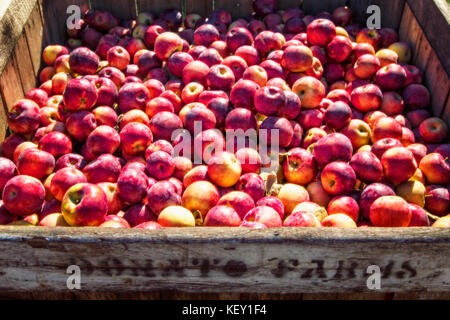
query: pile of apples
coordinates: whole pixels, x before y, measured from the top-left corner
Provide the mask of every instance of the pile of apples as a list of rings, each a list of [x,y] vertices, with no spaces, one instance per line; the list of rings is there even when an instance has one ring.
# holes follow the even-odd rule
[[[10,107],[7,117],[10,133],[1,145],[0,172],[0,224],[38,226],[90,226],[155,229],[163,227],[226,226],[257,228],[280,227],[396,227],[423,226],[450,227],[449,163],[450,149],[447,125],[428,111],[431,95],[424,85],[422,71],[410,64],[412,53],[408,44],[398,41],[398,33],[392,29],[370,30],[352,22],[352,11],[347,6],[311,17],[297,8],[277,11],[276,0],[255,0],[252,18],[232,21],[229,12],[217,10],[205,17],[189,13],[184,19],[178,10],[167,10],[158,16],[142,11],[135,20],[121,21],[108,12],[91,10],[85,12],[79,29],[66,30],[69,37],[66,45],[48,45],[43,52],[44,67],[39,74],[40,85]],[[274,167],[267,160],[275,155],[245,140],[244,146],[228,148],[227,130],[266,130],[269,137],[276,132],[279,138],[279,153]],[[179,150],[187,142],[189,147]]]

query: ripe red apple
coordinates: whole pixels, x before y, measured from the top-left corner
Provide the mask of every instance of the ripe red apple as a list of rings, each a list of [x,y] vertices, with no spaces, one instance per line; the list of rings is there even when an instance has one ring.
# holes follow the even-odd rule
[[[424,139],[425,143],[441,143],[447,138],[448,132],[447,126],[445,122],[441,119],[436,117],[432,117],[427,119],[420,124],[419,128],[420,136]]]
[[[300,97],[301,103],[302,108],[310,109],[315,108],[319,105],[323,98],[325,98],[325,88],[323,84],[317,79],[313,77],[305,76],[296,81],[292,87],[292,91]]]
[[[426,177],[428,183],[435,184],[446,185],[450,183],[450,167],[448,163],[441,154],[437,153],[429,153],[420,160],[419,169],[423,172]]]
[[[283,170],[285,178],[288,182],[303,185],[310,183],[317,175],[317,164],[315,159],[313,155],[304,149],[300,148],[292,148],[289,152],[285,162],[283,164]]]
[[[323,187],[328,193],[332,195],[336,195],[343,194],[351,192],[354,188],[356,183],[356,175],[352,167],[348,164],[344,162],[340,161],[332,162],[325,166],[321,174],[321,182]]]
[[[381,158],[381,162],[383,166],[385,177],[389,180],[395,184],[399,184],[407,180],[413,176],[417,168],[417,165],[414,156],[411,151],[406,148],[402,147],[395,147],[389,149],[385,151]]]
[[[25,175],[20,175],[12,178],[5,184],[2,195],[3,204],[9,213],[16,216],[23,216],[39,212],[44,201],[45,195],[45,191],[44,187],[40,181],[33,177]]]
[[[350,161],[352,156],[353,150],[352,145],[349,139],[344,135],[340,133],[332,133],[318,140],[313,149],[313,154],[319,166],[320,167],[324,167],[328,164],[333,161]]]
[[[268,227],[282,227],[282,221],[277,211],[270,207],[266,206],[258,206],[248,212],[245,216],[243,220],[250,222],[258,222],[262,223]]]
[[[379,227],[405,227],[409,226],[412,216],[410,208],[407,202],[401,198],[396,196],[382,196],[374,201],[370,209],[370,219],[373,225]]]
[[[89,49],[85,47],[81,47],[73,50],[70,54],[69,61],[70,69],[74,72],[78,74],[95,74],[99,66],[99,57],[94,52]]]
[[[308,25],[306,30],[308,43],[312,45],[317,45],[323,47],[327,45],[336,35],[336,28],[333,22],[329,20],[325,19],[315,19]]]
[[[223,205],[217,205],[210,209],[207,214],[204,220],[204,226],[229,227],[235,227],[241,225],[241,219],[237,212],[233,208],[229,206]]]
[[[115,183],[120,175],[121,170],[121,166],[120,162],[118,158],[112,155],[108,154],[102,154],[83,168],[83,172],[86,177],[88,182],[91,183],[110,182]]]

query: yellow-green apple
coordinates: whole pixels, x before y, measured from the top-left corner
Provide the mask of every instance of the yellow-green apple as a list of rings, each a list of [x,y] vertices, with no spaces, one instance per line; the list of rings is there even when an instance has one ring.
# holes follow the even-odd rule
[[[443,217],[442,217],[435,221],[432,225],[432,227],[450,228],[450,215],[448,215]]]
[[[313,54],[311,50],[307,46],[303,45],[293,45],[287,47],[283,52],[281,59],[281,63],[282,67],[292,72],[303,72],[307,70],[312,67],[313,63]]]
[[[278,193],[277,198],[281,200],[284,206],[286,215],[290,215],[295,207],[300,203],[311,200],[307,190],[302,186],[290,183],[285,183],[281,188]]]
[[[425,174],[428,184],[435,184],[446,185],[450,183],[450,166],[446,160],[441,154],[437,153],[430,153],[421,159],[419,166],[420,170]]]
[[[319,140],[317,142],[314,146],[313,154],[319,166],[323,168],[324,167],[331,162],[336,161],[343,161],[347,162],[351,160],[353,149],[351,141],[344,135],[340,133],[333,133],[327,135]]]
[[[349,123],[341,130],[341,133],[345,135],[351,142],[353,149],[356,150],[365,145],[370,144],[372,132],[370,126],[364,121],[357,119],[351,119]]]
[[[355,172],[351,166],[347,163],[342,161],[335,161],[326,165],[321,173],[321,181],[322,185],[326,192],[332,195],[338,195],[347,193],[352,192],[354,188],[356,183],[356,176]]]
[[[325,19],[315,19],[308,25],[306,30],[307,36],[307,41],[312,45],[317,45],[323,47],[327,45],[336,35],[336,28],[334,24],[331,20]]]
[[[262,223],[269,228],[274,227],[282,227],[282,221],[277,211],[272,208],[268,206],[258,206],[248,212],[245,216],[243,220],[250,222],[257,222]]]
[[[415,160],[414,156],[411,151],[404,147],[393,147],[384,152],[381,158],[381,162],[383,166],[385,177],[390,181],[395,184],[399,184],[406,181],[411,178],[414,174],[417,168],[417,164]]]
[[[304,149],[300,148],[294,148],[289,151],[288,155],[283,165],[283,172],[285,177],[288,182],[303,185],[310,183],[314,179],[317,174],[317,164],[315,159],[313,155]]]
[[[401,184],[396,187],[396,194],[404,199],[409,203],[413,203],[422,207],[425,205],[425,198],[426,190],[424,185],[420,182],[416,180],[409,180]]]
[[[195,224],[195,219],[193,214],[188,209],[181,206],[173,205],[167,207],[159,214],[157,222],[163,227],[194,227],[196,223]]]
[[[296,81],[292,87],[292,91],[300,97],[301,103],[302,108],[310,109],[315,108],[319,105],[323,98],[325,98],[326,90],[324,85],[318,79],[309,76],[305,76]]]
[[[219,199],[219,193],[217,189],[211,182],[205,181],[197,181],[190,184],[186,189],[183,194],[182,199],[182,205],[189,210],[193,211],[198,211],[202,217],[205,217],[207,213],[211,208],[215,206]]]
[[[392,50],[388,49],[381,49],[376,52],[375,56],[379,59],[380,63],[380,67],[382,68],[391,64],[397,64],[398,62],[398,56],[396,52]],[[406,75],[406,70],[405,73]]]
[[[399,62],[403,64],[408,64],[410,61],[412,57],[412,52],[410,47],[408,43],[404,42],[396,42],[389,45],[388,49],[395,51],[397,53]]]
[[[400,197],[396,196],[382,196],[374,201],[370,208],[370,220],[374,226],[379,227],[405,227],[409,226],[412,216],[410,208],[408,204],[405,200]]]
[[[347,228],[357,228],[356,222],[348,215],[343,213],[336,213],[328,216],[323,219],[321,223],[323,227],[328,227]]]
[[[430,185],[426,187],[425,204],[425,208],[432,213],[441,216],[448,214],[450,207],[450,193],[449,189],[444,186],[434,185]]]
[[[213,182],[217,185],[221,187],[230,187],[236,184],[241,174],[242,170],[240,162],[237,159],[234,154],[227,152],[220,152],[215,155],[209,159],[208,164],[208,175]]]

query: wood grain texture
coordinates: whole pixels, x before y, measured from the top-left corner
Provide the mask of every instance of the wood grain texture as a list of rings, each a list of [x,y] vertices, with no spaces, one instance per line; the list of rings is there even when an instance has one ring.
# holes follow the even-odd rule
[[[19,71],[19,67],[15,55],[11,55],[9,60],[4,70],[0,77],[0,90],[2,97],[7,109],[8,109],[19,99],[24,97],[24,91],[23,89]]]
[[[248,19],[251,15],[253,10],[252,5],[252,1],[250,0],[215,0],[215,9],[222,9],[228,11],[232,16],[234,20],[240,18],[246,18]]]
[[[38,0],[40,4],[41,11],[43,18],[44,28],[46,36],[47,44],[64,44],[67,37],[66,34],[66,21],[69,16],[66,12],[69,5],[78,5],[81,9],[89,7],[89,0],[60,0],[56,1],[52,0]],[[104,3],[111,3],[115,0],[111,0],[109,1],[104,1]]]
[[[447,124],[450,128],[450,94],[447,98],[446,104],[444,109],[441,115],[441,116],[443,119]]]
[[[380,7],[381,11],[381,27],[385,27],[398,28],[400,22],[405,0],[397,0],[393,1],[389,0],[348,0],[346,4],[350,7],[353,11],[355,22],[358,22],[365,26],[366,24],[366,20],[368,16],[367,12],[367,8],[371,5],[376,5]]]
[[[110,12],[121,19],[131,19],[136,17],[137,13],[136,0],[110,0],[106,1],[102,0],[91,0],[92,8],[100,10],[105,10]]]
[[[37,85],[36,77],[34,73],[33,62],[32,64],[31,56],[28,45],[26,36],[24,31],[21,36],[18,40],[15,48],[13,52],[17,62],[17,70],[19,74],[22,86],[24,93],[33,88]]]
[[[208,16],[209,14],[213,9],[213,0],[206,0],[202,1],[192,0],[185,0],[185,10],[186,14],[193,13],[197,13],[204,17]]]
[[[9,57],[13,50],[17,41],[21,35],[25,24],[37,0],[8,0],[0,3],[0,73],[2,72],[8,62]]]
[[[450,42],[450,7],[446,2],[446,0],[434,0],[428,1],[412,0],[408,0],[408,4],[419,25],[433,48],[447,74],[450,76],[450,57],[448,53],[448,45]],[[442,32],[438,32],[438,30],[442,30]]]
[[[327,11],[331,13],[338,7],[347,5],[345,0],[323,0],[319,1],[315,0],[303,0],[303,9],[306,14],[310,14],[315,15],[322,12]]]
[[[0,141],[3,141],[5,138],[7,131],[7,118],[6,113],[7,115],[7,110],[2,98],[0,94]]]
[[[412,64],[416,65],[424,71],[424,82],[429,89],[431,94],[431,110],[434,115],[440,116],[445,108],[450,89],[449,76],[445,71],[441,62],[425,33],[422,29],[413,12],[409,4],[406,4],[404,10],[399,30],[400,40],[407,42],[411,46],[413,53]]]
[[[35,77],[37,77],[41,66],[41,54],[47,41],[45,38],[42,18],[39,6],[36,2],[35,8],[34,7],[24,28],[27,43],[31,58],[31,62],[33,66],[33,72]]]
[[[0,279],[0,291],[40,291],[67,292],[66,283],[67,279],[66,268],[70,265],[78,265],[81,270],[81,292],[155,292],[159,290],[168,290],[177,292],[242,293],[246,292],[274,294],[332,292],[336,294],[353,292],[372,293],[366,286],[367,277],[366,270],[369,265],[376,264],[382,269],[381,292],[433,291],[450,292],[450,262],[445,254],[450,248],[450,233],[444,229],[421,228],[407,229],[399,228],[395,230],[374,228],[363,230],[292,228],[284,228],[265,230],[251,230],[220,228],[170,228],[153,231],[139,230],[121,230],[94,228],[34,228],[5,226],[0,228],[0,269],[3,273]]]
[[[167,9],[177,9],[181,11],[182,7],[182,1],[180,0],[137,0],[138,13],[139,12],[144,11],[148,11],[153,13],[158,14],[162,12]]]

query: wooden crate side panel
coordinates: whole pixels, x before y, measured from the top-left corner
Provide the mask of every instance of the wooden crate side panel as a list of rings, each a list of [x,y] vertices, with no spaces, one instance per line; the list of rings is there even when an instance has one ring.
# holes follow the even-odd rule
[[[447,98],[446,104],[442,114],[441,116],[442,118],[447,124],[450,128],[450,94]]]
[[[34,73],[34,69],[25,32],[24,31],[16,44],[13,54],[16,58],[18,71],[20,78],[23,90],[25,93],[36,86],[36,78]]]
[[[228,11],[232,16],[234,20],[240,18],[246,18],[248,19],[251,15],[253,11],[252,4],[252,0],[215,0],[215,9],[220,9]]]
[[[6,108],[9,109],[18,99],[23,98],[24,94],[24,90],[22,86],[22,82],[20,76],[18,63],[15,55],[13,53],[10,58],[4,70],[0,77],[0,91]]]
[[[137,0],[137,4],[138,12],[147,11],[157,14],[159,14],[165,10],[168,9],[177,9],[181,11],[182,9],[183,1],[181,0]]]
[[[44,28],[41,14],[38,2],[36,4],[24,28],[24,30],[33,67],[33,71],[35,78],[37,77],[41,66],[41,54],[44,48],[44,45],[46,42],[44,35]]]
[[[0,93],[0,141],[2,141],[5,139],[7,131],[8,124],[7,123],[7,118],[6,113],[7,115],[7,110],[2,97]]]
[[[375,293],[419,291],[450,292],[450,261],[441,253],[450,250],[450,236],[447,230],[435,228],[399,228],[395,230],[379,228],[368,230],[343,230],[339,229],[315,230],[310,228],[276,228],[269,230],[231,230],[227,228],[170,228],[152,231],[142,230],[99,230],[95,228],[30,228],[2,226],[0,230],[0,267],[3,273],[0,279],[0,291],[51,291],[64,293],[68,292],[66,268],[70,265],[78,265],[81,270],[81,293],[94,291],[120,293],[169,291],[193,293],[244,293],[250,291],[256,294],[285,294],[333,292],[336,298],[338,293],[374,293],[367,288],[367,266],[376,264],[381,270],[381,289]]]
[[[0,12],[0,74],[7,64],[11,53],[15,47],[16,43],[21,35],[25,24],[34,7],[36,0],[12,0],[0,6],[7,6],[7,8],[1,8],[5,10]]]
[[[332,13],[337,7],[344,6],[346,5],[346,0],[323,0],[319,1],[315,0],[303,0],[303,10],[304,10],[306,14],[310,14],[315,15],[322,12],[327,11]]]
[[[67,37],[66,34],[66,23],[69,16],[67,13],[67,8],[71,5],[78,5],[83,12],[85,10],[90,7],[89,0],[60,0],[56,1],[52,0],[38,0],[40,4],[41,12],[43,19],[45,35],[46,45],[51,44],[64,44]],[[102,1],[105,3],[109,3],[115,1],[113,0],[109,1]]]
[[[437,55],[414,15],[408,3],[405,7],[399,31],[400,40],[407,42],[411,46],[413,53],[412,63],[422,69],[424,73],[424,82],[429,89],[431,94],[431,110],[434,115],[441,116],[446,104],[450,88],[448,77]]]
[[[136,0],[107,0],[109,1],[101,0],[91,0],[92,8],[99,10],[104,10],[108,11],[112,13],[116,16],[122,19],[130,19],[136,17],[137,11]],[[163,0],[160,2],[165,2],[169,0]]]
[[[376,5],[380,7],[381,11],[381,26],[384,27],[398,28],[400,22],[405,0],[347,0],[346,4],[353,10],[355,21],[361,23],[364,27],[366,24],[366,20],[369,15],[367,13],[367,8],[371,5]]]
[[[450,75],[450,57],[448,53],[448,45],[450,42],[450,10],[449,6],[446,2],[446,0],[432,0],[428,1],[408,0],[407,2],[421,29],[425,34],[448,75]]]
[[[303,0],[278,0],[278,8],[282,10],[288,9],[289,8],[301,8]]]
[[[213,9],[213,0],[206,0],[202,1],[194,0],[185,0],[185,12],[186,14],[195,13],[199,14],[203,17],[207,17],[209,14]]]

